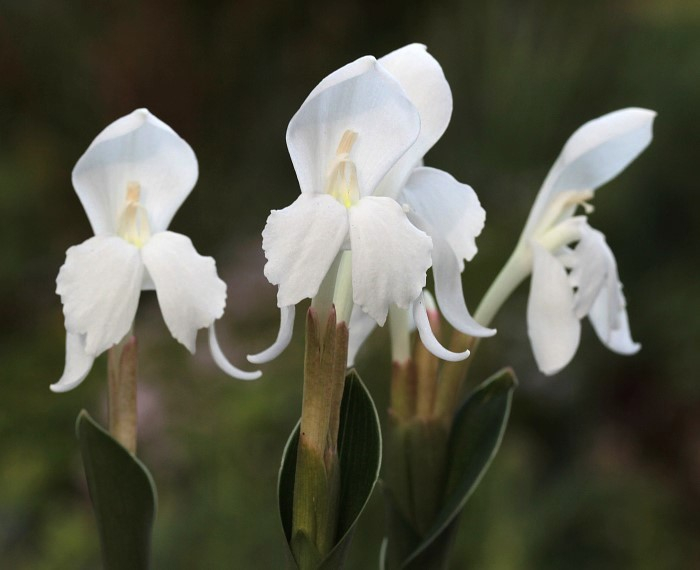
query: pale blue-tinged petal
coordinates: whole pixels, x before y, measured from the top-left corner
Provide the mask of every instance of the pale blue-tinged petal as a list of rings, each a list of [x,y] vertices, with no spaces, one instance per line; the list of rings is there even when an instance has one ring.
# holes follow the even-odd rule
[[[650,110],[639,108],[626,108],[605,115],[584,124],[569,138],[562,151],[549,172],[537,197],[522,235],[526,237],[533,232],[548,205],[558,193],[571,190],[580,191],[595,190],[616,176],[623,170],[648,146],[652,139],[652,126],[656,113]]]
[[[209,343],[210,351],[215,362],[220,369],[231,377],[241,380],[255,380],[262,376],[262,371],[244,371],[231,364],[224,354],[220,346],[216,334],[214,321],[209,327]]]
[[[168,231],[155,234],[141,249],[143,261],[154,283],[158,300],[165,322],[174,338],[184,345],[190,352],[194,353],[197,331],[202,328],[207,328],[217,319],[223,315],[226,299],[226,284],[218,277],[214,258],[201,256],[195,249],[190,239],[183,235]]]
[[[426,234],[411,224],[400,205],[391,198],[383,197],[365,197],[350,209],[350,237],[352,253],[352,276],[353,300],[381,326],[385,323],[390,303],[405,309],[418,297],[426,282],[426,272],[431,264],[432,241]]]
[[[453,362],[460,361],[466,359],[470,354],[469,350],[459,353],[453,352],[442,346],[435,336],[430,325],[424,300],[422,293],[413,304],[413,313],[414,319],[421,341],[427,350],[440,359]]]
[[[348,356],[347,367],[353,367],[357,354],[359,350],[377,325],[375,321],[359,307],[355,305],[352,310],[349,326],[349,333]]]
[[[470,261],[477,253],[475,239],[481,232],[484,226],[486,214],[474,190],[469,186],[459,182],[446,172],[428,167],[420,167],[413,171],[405,187],[399,197],[400,202],[405,201],[418,216],[432,227],[435,234],[439,234],[449,244],[458,260],[460,272],[464,269],[464,260]]]
[[[66,354],[64,371],[58,382],[50,385],[51,391],[58,393],[69,391],[81,384],[90,371],[92,367],[95,357],[86,353],[84,349],[84,339],[82,335],[67,333],[66,338]]]
[[[292,338],[295,316],[295,305],[280,307],[280,325],[278,334],[274,343],[269,347],[263,351],[252,355],[247,356],[248,361],[252,363],[259,364],[269,362],[281,354],[287,347],[290,343]]]
[[[274,285],[278,285],[278,306],[283,307],[297,304],[301,299],[315,297],[320,285],[347,238],[348,230],[348,213],[346,208],[329,195],[302,194],[287,208],[272,211],[262,233],[264,250],[267,261],[264,270],[265,277]]]
[[[138,304],[144,270],[138,249],[120,238],[112,236],[96,236],[68,249],[65,262],[58,274],[56,292],[62,299],[66,330],[70,334],[85,335],[84,351],[89,355],[96,356],[120,341],[131,328]]]
[[[537,365],[542,372],[549,375],[556,373],[568,364],[576,352],[580,338],[580,322],[574,312],[574,303],[573,292],[564,266],[552,254],[535,242],[531,242],[533,253],[533,269],[527,311],[528,333]]]
[[[73,185],[81,201],[96,235],[116,233],[118,218],[123,208],[128,184],[135,181],[140,187],[140,202],[147,212],[152,233],[165,230],[180,206],[195,185],[198,175],[198,164],[192,148],[168,126],[145,109],[139,109],[117,120],[102,131],[77,162],[72,174]]]
[[[444,133],[449,123],[453,106],[451,90],[440,65],[427,51],[425,46],[420,44],[411,44],[397,50],[379,59],[379,63],[397,79],[420,115],[421,127],[418,139],[394,166],[380,184],[374,195],[383,195],[395,198],[407,180],[413,168],[419,164],[423,157]]]
[[[420,117],[397,81],[371,57],[364,57],[338,70],[325,79],[311,94],[291,120],[287,132],[287,145],[303,193],[325,193],[327,184],[327,178],[343,134],[348,130],[358,134],[349,156],[356,166],[360,195],[369,195],[393,165],[415,141],[420,131]]]

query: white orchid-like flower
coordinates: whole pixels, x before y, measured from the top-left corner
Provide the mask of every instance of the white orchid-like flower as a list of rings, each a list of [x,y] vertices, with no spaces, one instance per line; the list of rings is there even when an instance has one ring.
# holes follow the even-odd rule
[[[430,329],[421,296],[429,266],[443,260],[444,242],[453,239],[458,252],[439,266],[453,265],[455,273],[441,280],[441,301],[455,306],[450,316],[469,320],[459,282],[460,252],[473,256],[468,243],[461,242],[460,213],[471,207],[469,222],[481,229],[484,215],[472,190],[438,170],[417,168],[423,156],[443,132],[451,114],[451,94],[438,63],[426,53],[424,46],[410,45],[379,60],[367,55],[331,74],[314,89],[290,123],[287,133],[288,147],[303,193],[290,207],[271,213],[263,234],[263,246],[268,261],[264,272],[270,282],[279,286],[278,301],[282,314],[279,337],[270,349],[248,358],[255,363],[272,359],[286,347],[290,339],[295,303],[318,294],[325,277],[338,275],[334,298],[351,297],[339,313],[339,318],[349,320],[349,304],[369,322],[383,326],[391,310],[413,310],[421,335],[432,349],[451,358],[464,358],[468,353],[453,354],[440,346]],[[448,195],[458,194],[451,205],[422,197],[425,191]],[[364,328],[351,323],[350,330],[359,332]],[[454,296],[456,274],[459,299]],[[461,212],[453,207],[457,199]],[[439,229],[431,227],[440,220]]]
[[[456,329],[468,335],[483,337],[495,334],[495,330],[483,327],[472,318],[466,306],[462,290],[461,275],[466,261],[470,261],[477,253],[475,239],[484,227],[485,213],[474,190],[469,186],[459,182],[444,171],[423,166],[423,157],[440,138],[449,124],[453,106],[451,90],[440,65],[426,50],[425,45],[413,44],[397,50],[379,59],[379,64],[397,80],[419,113],[421,121],[421,130],[418,138],[381,181],[375,194],[390,197],[402,205],[412,223],[431,237],[433,245],[431,258],[437,303],[447,321]],[[444,360],[461,360],[469,353],[452,353],[438,343],[432,334],[425,309],[426,302],[422,295],[414,301],[412,314],[402,315],[400,309],[393,308],[390,314],[393,321],[391,329],[394,360],[408,359],[408,344],[393,336],[404,337],[407,333],[406,325],[415,324],[426,348]],[[353,363],[357,350],[374,328],[374,323],[356,308],[350,328],[349,364]]]
[[[499,298],[499,291],[511,290],[532,270],[532,278],[527,312],[528,332],[538,367],[546,374],[554,374],[567,365],[574,356],[580,340],[580,320],[587,315],[600,339],[610,349],[621,354],[634,354],[641,346],[632,340],[626,309],[626,304],[618,274],[616,261],[602,233],[590,227],[586,215],[574,215],[580,205],[587,214],[593,210],[587,202],[592,199],[595,190],[619,174],[648,146],[652,139],[652,124],[656,114],[652,111],[638,108],[628,108],[610,113],[583,125],[569,139],[549,172],[537,197],[515,251],[499,277],[492,298]],[[485,300],[484,318],[487,323],[499,304]]]
[[[95,235],[79,245],[69,248],[57,278],[57,293],[62,299],[67,336],[65,370],[60,380],[50,387],[55,392],[63,392],[78,386],[88,374],[96,357],[123,339],[132,327],[141,291],[155,289],[165,322],[174,337],[194,354],[197,329],[209,327],[210,342],[215,360],[226,372],[237,378],[252,379],[259,377],[261,372],[246,372],[236,369],[225,360],[217,344],[213,324],[224,312],[227,285],[218,277],[213,258],[199,255],[188,237],[167,230],[171,220],[194,186],[198,177],[198,164],[192,148],[168,126],[144,109],[139,109],[113,123],[100,133],[76,164],[72,174],[73,185],[88,217]]]

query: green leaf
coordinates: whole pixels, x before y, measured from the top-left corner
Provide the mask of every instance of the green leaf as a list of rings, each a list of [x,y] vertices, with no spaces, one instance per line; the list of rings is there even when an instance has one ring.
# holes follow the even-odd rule
[[[486,380],[471,393],[455,415],[448,443],[445,493],[441,507],[431,528],[400,565],[404,570],[424,570],[445,568],[458,523],[457,518],[489,467],[499,448],[509,417],[513,391],[518,383],[511,369],[504,369]],[[405,538],[411,535],[406,533],[411,528],[392,504],[390,496],[388,504],[393,531]],[[392,567],[397,567],[394,553],[390,544],[383,549],[387,558],[382,560],[382,568],[388,563]]]
[[[319,570],[328,570],[342,568],[347,554],[354,527],[370,496],[378,477],[381,460],[381,433],[378,415],[371,396],[355,371],[351,370],[347,375],[341,407],[338,441],[338,452],[340,460],[340,496],[338,514],[338,529],[336,542],[329,554],[318,565]],[[289,438],[283,453],[278,482],[279,512],[288,547],[285,551],[290,568],[298,568],[289,546],[291,540],[293,495],[299,430],[298,423]],[[297,541],[304,538],[294,537]]]
[[[104,570],[144,570],[150,567],[150,555],[151,535],[156,509],[156,489],[152,477],[143,463],[133,456],[83,410],[78,416],[76,423],[76,431],[79,442],[90,495],[94,508],[101,544]]]

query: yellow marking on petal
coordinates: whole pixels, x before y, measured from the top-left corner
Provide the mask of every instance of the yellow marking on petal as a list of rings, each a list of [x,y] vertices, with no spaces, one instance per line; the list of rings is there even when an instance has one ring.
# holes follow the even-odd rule
[[[348,209],[360,199],[358,185],[356,167],[354,162],[348,157],[358,137],[358,133],[347,129],[343,134],[337,148],[335,157],[329,170],[328,180],[326,192],[332,196]]]
[[[139,183],[134,181],[127,182],[124,208],[118,218],[117,229],[117,234],[125,240],[139,248],[147,242],[151,235],[147,212],[140,202],[141,187]]]

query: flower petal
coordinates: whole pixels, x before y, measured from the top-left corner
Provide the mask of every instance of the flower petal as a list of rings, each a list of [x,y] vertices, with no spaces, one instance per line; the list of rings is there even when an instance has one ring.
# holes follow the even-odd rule
[[[465,302],[463,294],[461,276],[458,261],[448,243],[439,236],[435,236],[428,229],[428,234],[432,236],[433,244],[432,258],[436,300],[445,319],[456,329],[465,334],[478,337],[489,337],[496,334],[496,330],[482,326],[470,315]]]
[[[527,222],[523,235],[529,236],[537,224],[540,217],[556,194],[564,191],[575,190],[586,191],[598,188],[619,174],[648,146],[652,139],[652,124],[656,115],[654,111],[638,108],[626,108],[605,115],[584,124],[570,137],[548,174],[538,195]]]
[[[417,298],[426,282],[426,271],[430,267],[432,243],[429,237],[410,223],[400,205],[391,198],[381,197],[365,197],[350,209],[350,236],[352,252],[352,282],[354,303],[361,306],[381,327],[385,322],[390,304],[394,303],[401,308],[407,309],[412,301]]]
[[[565,268],[552,254],[535,242],[531,242],[533,253],[533,271],[527,310],[528,333],[538,367],[544,373],[550,375],[556,373],[569,363],[576,351],[580,340],[580,323],[574,312],[573,294]]]
[[[287,347],[292,339],[295,316],[295,305],[280,307],[280,326],[278,335],[275,341],[270,347],[263,351],[252,355],[247,356],[248,361],[252,363],[259,364],[270,362],[282,353]]]
[[[84,352],[94,357],[98,355],[120,341],[127,333],[132,325],[138,304],[144,271],[138,249],[120,238],[112,236],[96,236],[67,250],[66,259],[58,274],[56,293],[61,296],[67,333],[85,336]]]
[[[217,338],[215,328],[215,321],[209,327],[209,341],[210,351],[215,362],[223,372],[234,378],[242,380],[254,380],[262,376],[262,371],[244,371],[231,364],[222,351]]]
[[[600,340],[611,350],[619,354],[630,355],[640,351],[641,345],[632,339],[629,324],[626,308],[626,301],[622,292],[622,285],[616,280],[614,293],[618,299],[612,305],[609,301],[609,291],[602,291],[592,306],[588,316]],[[617,323],[614,327],[610,326],[611,322]]]
[[[353,308],[349,325],[349,335],[348,356],[347,367],[353,367],[358,351],[377,326],[376,322],[359,307],[355,305]]]
[[[192,148],[168,126],[144,109],[139,109],[117,120],[101,132],[78,161],[72,173],[73,184],[96,235],[116,233],[118,216],[123,208],[128,182],[139,183],[141,191],[139,201],[148,213],[152,233],[165,230],[179,207],[195,185],[198,175],[198,164]]]
[[[466,359],[470,354],[469,350],[459,353],[450,351],[439,343],[432,330],[423,298],[422,293],[414,303],[413,308],[413,313],[414,319],[421,341],[427,350],[440,359],[453,362],[460,361]]]
[[[581,319],[589,313],[591,307],[603,288],[610,272],[617,274],[615,261],[602,233],[585,224],[582,231],[580,241],[567,257],[571,267],[571,271],[569,275],[570,283],[577,288],[574,298],[574,307],[577,318]]]
[[[397,79],[420,114],[421,128],[418,139],[394,166],[381,183],[375,194],[396,198],[414,168],[444,133],[449,123],[453,106],[451,90],[440,65],[427,51],[425,46],[420,44],[411,44],[395,51],[379,59],[379,63]]]
[[[478,253],[475,239],[481,232],[484,226],[486,214],[474,190],[469,186],[459,182],[446,172],[428,167],[415,168],[400,196],[398,201],[405,201],[420,218],[429,224],[435,234],[439,234],[449,244],[458,260],[460,273],[464,268],[464,259],[469,261]]]
[[[86,353],[84,349],[84,339],[82,335],[67,333],[66,338],[66,358],[64,371],[62,376],[58,382],[50,385],[51,391],[59,393],[68,391],[78,386],[85,378],[91,370],[95,357]]]
[[[360,194],[369,195],[393,165],[415,141],[420,131],[420,119],[418,113],[396,80],[371,57],[364,57],[338,70],[322,81],[306,100],[290,122],[287,132],[287,145],[302,191],[320,194],[326,191],[328,170],[335,159],[338,146],[344,133],[349,130],[358,134],[349,157],[355,163]]]
[[[287,208],[272,211],[262,233],[264,250],[267,261],[263,272],[272,285],[279,285],[278,300],[278,307],[294,305],[303,299],[315,296],[322,281],[346,240],[348,231],[348,210],[331,196],[302,194]]]
[[[183,235],[168,231],[155,234],[141,249],[143,261],[155,285],[158,300],[165,322],[174,338],[184,345],[190,352],[194,353],[197,333],[198,329],[208,327],[223,314],[226,298],[226,284],[218,277],[214,258],[201,256],[195,249],[190,239]]]

